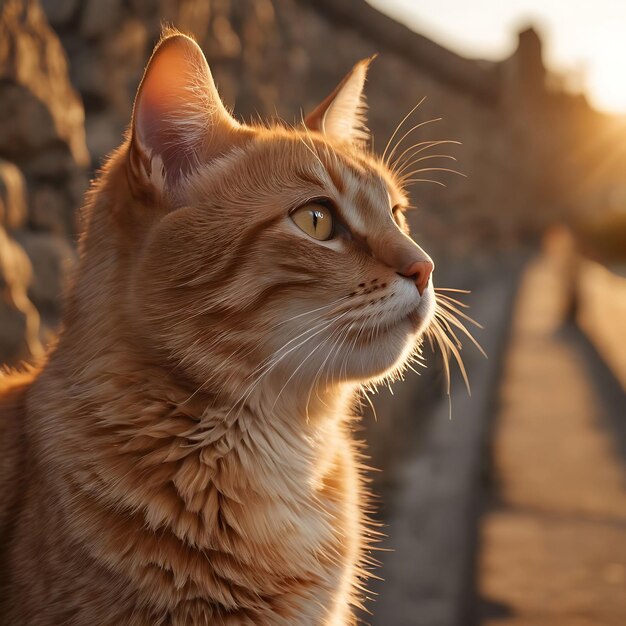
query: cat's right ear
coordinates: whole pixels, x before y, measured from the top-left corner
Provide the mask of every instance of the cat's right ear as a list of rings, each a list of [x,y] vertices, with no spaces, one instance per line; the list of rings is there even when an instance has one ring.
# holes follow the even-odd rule
[[[334,140],[351,143],[363,147],[369,140],[369,132],[366,126],[365,112],[366,106],[363,92],[368,69],[370,64],[376,55],[358,62],[330,95],[319,104],[304,120],[305,127],[317,131]]]
[[[138,191],[148,186],[160,193],[176,194],[180,182],[199,165],[226,151],[234,143],[239,126],[226,109],[220,98],[202,50],[194,40],[178,32],[165,35],[157,45],[147,66],[134,103],[129,157],[130,179]]]

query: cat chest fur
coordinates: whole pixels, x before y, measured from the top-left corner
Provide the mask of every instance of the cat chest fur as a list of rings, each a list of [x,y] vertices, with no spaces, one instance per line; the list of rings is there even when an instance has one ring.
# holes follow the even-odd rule
[[[107,612],[121,623],[147,623],[202,623],[208,616],[215,623],[289,624],[298,616],[298,623],[329,623],[335,613],[343,611],[352,593],[353,563],[361,550],[355,497],[359,488],[351,445],[337,427],[314,436],[293,430],[277,436],[261,416],[248,413],[227,416],[227,410],[211,409],[198,418],[185,404],[148,398],[139,391],[130,392],[126,392],[115,401],[99,407],[96,397],[84,398],[72,407],[65,402],[48,405],[46,415],[55,415],[55,434],[47,432],[41,415],[32,415],[31,433],[43,455],[58,462],[58,480],[44,486],[60,512],[50,515],[46,534],[54,536],[57,549],[76,556],[76,568],[84,567],[88,558],[92,574],[101,569],[108,574],[94,577],[95,588],[106,582],[98,594],[91,588],[80,605]],[[54,588],[59,568],[51,563],[53,576],[43,583]],[[78,418],[87,429],[78,438],[73,421]],[[71,468],[63,465],[63,458],[74,458]],[[111,589],[118,589],[116,598],[111,597]],[[109,606],[99,606],[108,597]],[[338,589],[344,592],[337,603]]]

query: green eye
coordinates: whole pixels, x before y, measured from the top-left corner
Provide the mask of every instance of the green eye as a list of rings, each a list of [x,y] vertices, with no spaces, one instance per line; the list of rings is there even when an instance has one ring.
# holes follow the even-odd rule
[[[304,232],[313,238],[322,241],[332,238],[334,229],[333,219],[332,214],[329,208],[321,204],[313,202],[298,209],[291,214],[292,221]]]

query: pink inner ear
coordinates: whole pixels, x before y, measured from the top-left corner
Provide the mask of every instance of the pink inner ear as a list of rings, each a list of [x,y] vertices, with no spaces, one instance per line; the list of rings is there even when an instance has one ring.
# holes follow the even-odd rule
[[[183,35],[174,35],[164,40],[156,49],[148,65],[136,99],[133,117],[133,140],[138,141],[138,147],[151,156],[159,156],[163,163],[167,182],[174,184],[201,161],[210,157],[213,150],[226,143],[228,132],[238,126],[225,109],[219,97],[202,51],[194,41]]]
[[[149,64],[139,90],[134,113],[134,134],[141,147],[153,156],[157,155],[161,157],[168,182],[174,183],[191,168],[198,156],[197,152],[201,143],[197,127],[202,127],[201,119],[203,115],[201,98],[198,93],[198,86],[207,81],[207,75],[195,57],[202,54],[193,41],[181,36],[175,36],[164,41],[155,52]],[[202,57],[201,62],[206,65]]]

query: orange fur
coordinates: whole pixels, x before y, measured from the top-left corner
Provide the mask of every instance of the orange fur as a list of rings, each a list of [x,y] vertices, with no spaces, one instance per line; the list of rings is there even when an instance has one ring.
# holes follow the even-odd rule
[[[406,201],[391,172],[361,145],[363,63],[344,82],[352,91],[334,109],[329,99],[302,128],[241,126],[231,118],[219,100],[204,59],[193,41],[170,31],[157,48],[140,87],[128,140],[111,157],[88,195],[77,275],[67,301],[60,338],[39,371],[0,378],[1,526],[0,623],[9,625],[235,625],[352,624],[369,536],[359,452],[351,434],[353,396],[359,385],[386,377],[403,365],[433,313],[432,285],[420,296],[408,268],[431,261],[407,235],[402,215],[390,209]],[[319,242],[297,228],[289,211],[321,196],[335,206],[338,236]]]

